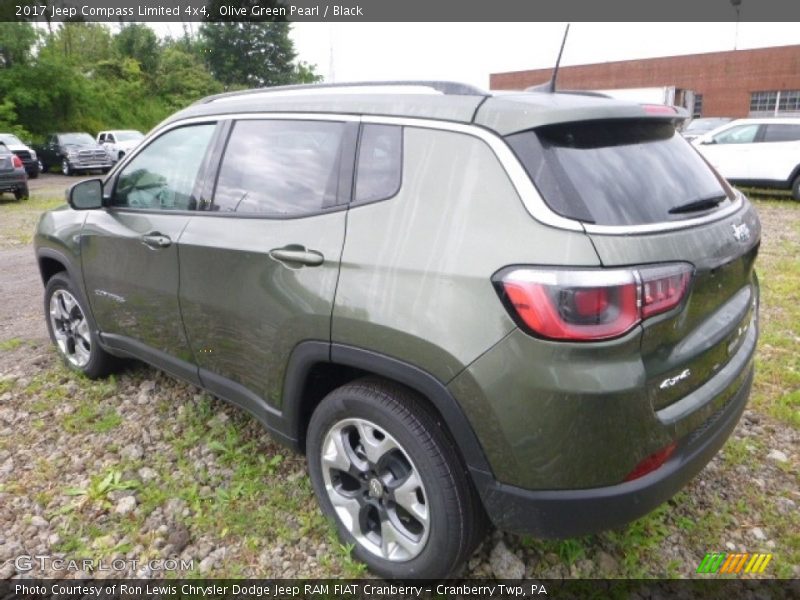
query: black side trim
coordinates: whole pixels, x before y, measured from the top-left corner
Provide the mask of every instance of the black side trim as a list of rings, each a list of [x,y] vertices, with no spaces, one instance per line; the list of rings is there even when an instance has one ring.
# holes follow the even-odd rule
[[[199,369],[199,377],[207,391],[244,410],[254,417],[280,442],[296,449],[296,440],[287,435],[284,420],[280,411],[268,404],[265,400],[242,385],[229,379],[213,373],[205,369]]]
[[[321,363],[330,363],[330,343],[321,341],[304,341],[295,346],[290,356],[285,372],[282,396],[284,436],[296,441],[295,450],[301,450],[300,445],[297,441],[305,438],[305,434],[302,411],[304,394],[309,373],[314,366]]]
[[[99,337],[103,345],[113,351],[115,355],[123,354],[143,361],[174,376],[198,386],[202,386],[198,373],[198,366],[151,347],[141,342],[128,337],[116,334],[100,333]]]
[[[482,447],[463,410],[444,384],[424,370],[394,358],[359,348],[333,343],[330,348],[330,361],[335,364],[361,369],[393,380],[408,386],[426,397],[435,407],[442,416],[445,423],[470,470],[492,473]],[[301,425],[297,418],[297,414],[290,416],[290,408],[299,406],[301,399],[292,395],[298,389],[289,378],[290,371],[287,369],[287,378],[284,390],[284,405],[288,423],[296,433]],[[300,366],[290,365],[300,372]]]

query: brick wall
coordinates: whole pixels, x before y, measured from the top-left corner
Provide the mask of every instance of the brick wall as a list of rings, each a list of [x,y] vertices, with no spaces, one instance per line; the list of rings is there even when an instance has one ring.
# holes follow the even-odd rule
[[[746,117],[749,111],[750,93],[754,91],[800,90],[800,45],[733,51],[561,67],[558,77],[558,87],[565,89],[607,89],[672,86],[703,94],[703,116]],[[547,81],[553,73],[551,69],[532,70],[490,74],[490,88],[494,90],[519,89]]]

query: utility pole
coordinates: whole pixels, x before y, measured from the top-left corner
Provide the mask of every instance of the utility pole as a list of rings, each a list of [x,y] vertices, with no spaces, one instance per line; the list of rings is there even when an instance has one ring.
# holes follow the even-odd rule
[[[735,30],[734,45],[734,51],[737,50],[738,42],[738,37],[740,17],[740,7],[743,0],[730,0],[731,5],[733,6],[736,12]]]

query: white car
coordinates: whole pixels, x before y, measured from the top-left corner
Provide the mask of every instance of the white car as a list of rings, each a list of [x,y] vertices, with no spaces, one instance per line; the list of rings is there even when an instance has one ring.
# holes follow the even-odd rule
[[[138,143],[145,137],[141,132],[135,130],[115,130],[100,132],[97,137],[97,142],[104,147],[111,157],[115,163],[139,144]]]
[[[800,118],[779,118],[740,119],[718,128],[695,139],[691,142],[721,175],[732,182],[760,187],[773,187],[792,190],[793,198],[800,201]]]

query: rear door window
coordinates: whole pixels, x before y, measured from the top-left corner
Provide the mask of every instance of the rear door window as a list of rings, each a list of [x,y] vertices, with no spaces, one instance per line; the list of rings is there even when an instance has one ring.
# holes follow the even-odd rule
[[[339,197],[340,166],[346,124],[342,122],[287,120],[248,120],[235,123],[228,141],[218,177],[212,210],[222,212],[250,213],[279,217],[316,213],[336,205]]]
[[[787,142],[800,141],[800,124],[767,124],[765,127],[764,137],[763,142]]]
[[[545,201],[554,212],[571,219],[602,225],[640,225],[691,218],[728,205],[732,196],[731,190],[671,124],[651,119],[630,119],[576,122],[546,126],[508,136],[507,141],[517,155]],[[669,212],[692,203],[707,205],[706,200],[715,204],[701,211]]]

